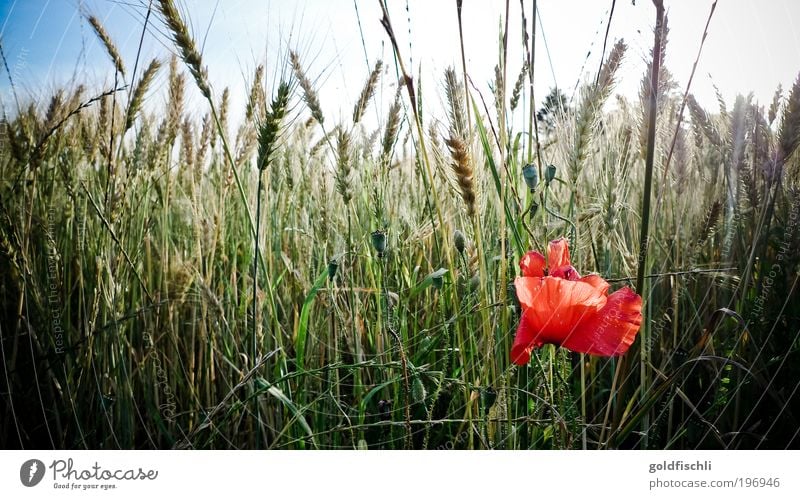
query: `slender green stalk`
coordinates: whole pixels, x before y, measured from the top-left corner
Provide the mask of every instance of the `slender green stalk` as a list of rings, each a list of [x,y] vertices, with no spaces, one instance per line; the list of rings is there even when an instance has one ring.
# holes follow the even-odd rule
[[[639,245],[636,287],[636,291],[646,298],[645,283],[644,277],[647,272],[647,259],[649,240],[650,207],[655,150],[658,95],[658,84],[662,57],[661,52],[663,46],[661,41],[664,21],[664,11],[663,0],[653,0],[656,10],[656,23],[654,39],[653,58],[649,98],[647,152],[646,156],[644,186],[642,202],[642,222]],[[648,317],[647,312],[651,300],[646,299],[647,306],[644,310],[641,333],[639,338],[640,366],[640,389],[643,397],[649,388],[648,366],[650,361]],[[649,418],[645,417],[642,423],[645,429],[649,427]],[[647,447],[647,433],[642,441],[642,446]]]

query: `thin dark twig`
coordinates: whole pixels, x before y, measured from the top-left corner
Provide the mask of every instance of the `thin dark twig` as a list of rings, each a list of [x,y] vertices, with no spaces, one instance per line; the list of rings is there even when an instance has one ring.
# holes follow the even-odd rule
[[[113,163],[114,134],[116,109],[116,93],[114,93],[112,98],[111,113],[111,117],[109,131],[109,142],[107,158],[107,172],[105,196],[104,205],[105,203],[109,216],[112,216],[112,211],[109,201],[110,189],[113,188],[112,182],[112,178],[115,174],[115,169]],[[119,76],[119,70],[115,70],[114,85],[117,88]]]
[[[614,13],[615,8],[616,0],[612,0],[612,4],[611,6],[604,39],[603,46],[598,69],[595,81],[595,88],[599,83],[600,73],[601,73],[607,47],[607,43],[610,31],[611,23]]]
[[[0,58],[2,58],[2,62],[7,74],[17,108],[18,113],[21,109],[16,87],[13,77],[13,75],[8,65],[7,59],[3,47],[2,41],[0,38]]]
[[[468,84],[468,77],[466,67],[466,62],[464,46],[463,27],[462,18],[463,0],[456,0],[457,17],[458,23],[460,46],[461,59],[464,84],[464,90],[465,100],[468,100],[469,93]],[[467,117],[467,123],[471,122],[470,112],[471,112],[468,102],[465,102]]]
[[[739,268],[733,267],[728,268],[710,269],[696,269],[680,271],[650,274],[643,277],[646,279],[671,276],[675,276],[697,274],[715,273],[736,271]],[[605,279],[608,282],[630,282],[634,280],[634,277],[628,276],[630,277],[625,277]]]
[[[369,59],[364,37],[363,30],[357,3],[357,0],[353,0],[357,22],[359,30],[360,38],[367,68],[369,71],[370,67]]]
[[[636,286],[636,291],[641,294],[643,290],[646,262],[649,239],[650,206],[655,147],[657,108],[657,92],[661,62],[664,11],[663,0],[653,0],[656,10],[656,23],[654,41],[652,69],[650,81],[647,146],[645,170],[644,189],[642,204],[642,223],[638,259],[638,266]]]
[[[149,0],[148,5],[147,12],[144,19],[143,26],[138,45],[136,57],[134,63],[132,75],[132,82],[136,75],[141,54],[141,50],[143,45],[143,40],[148,26],[149,20],[152,10],[152,0]]]

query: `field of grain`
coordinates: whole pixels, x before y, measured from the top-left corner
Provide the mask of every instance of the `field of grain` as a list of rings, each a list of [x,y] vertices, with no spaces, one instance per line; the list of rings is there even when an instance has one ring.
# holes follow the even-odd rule
[[[711,449],[794,448],[800,446],[800,292],[800,78],[764,106],[746,94],[712,109],[702,107],[660,61],[669,46],[663,16],[656,23],[655,42],[638,101],[615,95],[616,72],[628,49],[624,41],[608,40],[601,67],[571,97],[555,90],[539,107],[531,97],[536,62],[527,35],[524,47],[500,45],[492,88],[478,88],[458,64],[440,75],[440,86],[421,88],[394,37],[393,20],[385,9],[382,23],[394,57],[373,63],[349,119],[334,122],[322,112],[314,67],[292,46],[253,73],[243,119],[232,122],[229,91],[212,87],[198,42],[172,0],[153,2],[152,19],[174,44],[173,58],[124,61],[99,19],[89,21],[107,50],[116,85],[106,89],[74,85],[54,92],[48,101],[4,103],[0,155],[0,448],[514,449]],[[510,351],[521,316],[514,283],[522,256],[562,237],[568,239],[572,265],[582,274],[598,273],[615,289],[628,285],[643,297],[641,330],[625,356],[591,356],[549,344],[534,350],[526,366],[511,363]],[[377,126],[372,124],[375,89],[382,85],[394,93]],[[157,78],[165,84],[166,108],[147,106]],[[199,88],[203,106],[187,113],[185,92]],[[510,74],[503,58],[525,58],[522,73]],[[433,101],[444,102],[444,111],[430,110]]]

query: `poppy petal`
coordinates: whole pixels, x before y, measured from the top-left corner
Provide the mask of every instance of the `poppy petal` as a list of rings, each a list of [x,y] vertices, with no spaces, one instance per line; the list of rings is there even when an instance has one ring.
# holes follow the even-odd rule
[[[640,328],[642,319],[642,298],[629,288],[625,287],[609,295],[605,306],[596,314],[581,322],[572,334],[564,341],[563,346],[573,351],[602,356],[617,356],[625,353],[633,342]]]
[[[580,277],[580,281],[587,283],[593,286],[598,289],[601,294],[606,294],[610,286],[608,282],[599,275],[597,274],[590,274],[581,278]]]
[[[541,253],[534,251],[528,251],[521,259],[519,264],[521,271],[523,277],[544,277],[545,258]]]
[[[570,265],[570,259],[568,241],[566,238],[562,237],[561,238],[554,240],[549,243],[548,254],[548,268],[551,270]]]
[[[574,267],[570,265],[559,267],[554,269],[550,268],[549,276],[565,279],[571,281],[576,281],[582,278]]]
[[[534,339],[537,334],[529,325],[527,321],[520,321],[510,353],[511,361],[515,364],[520,365],[524,365],[528,363],[530,359],[530,355],[532,350],[541,346],[542,344]]]
[[[522,311],[522,316],[512,350],[512,360],[524,360],[523,350],[538,347],[546,343],[561,345],[578,326],[588,318],[595,316],[606,303],[607,299],[602,290],[587,282],[573,281],[552,277],[538,278],[522,277],[515,280],[515,287]]]

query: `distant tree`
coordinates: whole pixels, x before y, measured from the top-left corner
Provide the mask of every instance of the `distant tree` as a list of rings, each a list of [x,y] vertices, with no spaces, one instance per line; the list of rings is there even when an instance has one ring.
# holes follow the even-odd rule
[[[539,124],[539,131],[545,135],[549,134],[554,130],[556,119],[561,113],[568,113],[569,109],[567,97],[559,88],[553,87],[545,98],[541,108],[537,112],[536,117]]]

